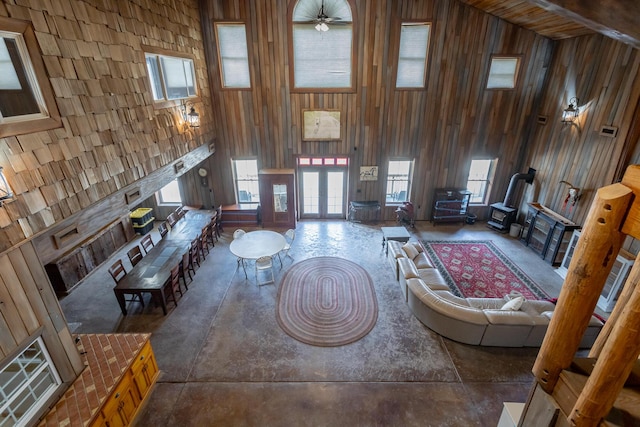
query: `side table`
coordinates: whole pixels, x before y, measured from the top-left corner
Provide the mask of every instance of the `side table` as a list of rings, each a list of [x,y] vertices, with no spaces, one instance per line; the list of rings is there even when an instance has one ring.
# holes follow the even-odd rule
[[[401,226],[395,227],[381,227],[383,238],[382,245],[386,249],[385,253],[388,254],[388,247],[387,242],[390,240],[400,241],[405,243],[409,240],[410,236],[409,232],[405,228]]]

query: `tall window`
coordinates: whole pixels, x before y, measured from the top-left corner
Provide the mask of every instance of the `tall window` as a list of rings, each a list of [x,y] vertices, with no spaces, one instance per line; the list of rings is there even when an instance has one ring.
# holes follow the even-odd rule
[[[299,0],[294,7],[292,15],[293,82],[295,88],[353,88],[352,74],[353,38],[352,12],[347,0]]]
[[[239,23],[215,23],[218,45],[218,51],[223,87],[228,88],[250,88],[250,79],[247,42],[245,24]]]
[[[400,204],[403,202],[408,200],[410,189],[412,170],[412,166],[413,162],[408,160],[394,160],[389,162],[387,175],[386,194],[386,204]]]
[[[430,24],[426,23],[402,23],[401,27],[400,42],[398,53],[398,60],[396,82],[396,88],[424,88],[425,84],[427,55],[430,29]]]
[[[41,338],[39,337],[5,366],[0,372],[0,426],[21,426],[28,425],[47,401],[62,383]]]
[[[10,136],[56,128],[61,126],[61,122],[50,83],[48,79],[34,32],[29,23],[1,17],[0,22],[0,137]]]
[[[491,58],[491,62],[487,84],[487,89],[513,89],[516,85],[520,59],[517,57],[495,56]]]
[[[178,181],[179,180],[175,179],[162,188],[156,193],[157,199],[158,204],[163,205],[182,205],[182,201]]]
[[[257,159],[249,159],[247,160],[233,160],[233,168],[237,203],[241,205],[251,205],[260,203]]]
[[[153,53],[145,53],[147,68],[150,80],[152,92],[155,101],[160,101],[182,99],[196,96],[196,89],[194,65],[193,59]]]
[[[487,204],[491,185],[495,172],[495,167],[497,163],[497,159],[473,159],[470,166],[467,184],[467,190],[471,192],[470,204]]]

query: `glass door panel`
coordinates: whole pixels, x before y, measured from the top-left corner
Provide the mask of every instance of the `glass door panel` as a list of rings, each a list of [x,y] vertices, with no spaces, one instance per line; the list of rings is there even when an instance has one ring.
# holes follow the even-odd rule
[[[320,212],[319,210],[320,190],[320,173],[317,171],[302,171],[301,175],[302,183],[302,193],[301,197],[302,201],[302,209],[301,216],[318,216]]]
[[[326,210],[327,216],[331,216],[344,217],[344,209],[345,203],[344,201],[345,171],[327,171],[327,188],[326,195],[327,193],[326,202],[327,208]]]

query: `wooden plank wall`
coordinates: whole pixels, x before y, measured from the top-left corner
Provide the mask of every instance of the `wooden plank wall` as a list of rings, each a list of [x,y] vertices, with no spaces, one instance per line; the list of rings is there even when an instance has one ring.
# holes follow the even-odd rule
[[[39,265],[37,253],[31,242],[27,242],[9,253],[0,256],[0,358],[10,357],[18,349],[23,347],[36,337],[41,334],[46,346],[63,381],[68,383],[74,380],[84,368],[54,291],[49,284],[44,268]]]
[[[0,163],[15,194],[14,198],[0,207],[0,253],[105,199],[126,187],[140,181],[198,147],[206,145],[215,138],[210,96],[200,21],[198,0],[162,0],[102,1],[62,0],[51,3],[34,0],[0,4],[0,15],[32,22],[41,49],[43,61],[53,89],[63,124],[59,129],[0,139]],[[200,100],[195,104],[201,118],[201,127],[194,130],[184,128],[179,105],[154,108],[146,67],[143,45],[194,56]],[[114,212],[109,218],[118,218],[121,212]]]
[[[522,208],[526,209],[524,202],[536,200],[577,223],[582,225],[596,190],[615,181],[617,170],[623,170],[629,160],[626,151],[629,146],[632,153],[638,146],[638,133],[631,131],[633,120],[638,114],[637,107],[640,100],[640,52],[634,48],[600,35],[595,35],[566,40],[559,42],[540,106],[540,113],[548,117],[547,125],[535,125],[525,163],[538,170],[534,185],[526,188]],[[563,110],[573,96],[579,98],[580,115],[575,125],[566,125],[560,123]],[[564,206],[568,186],[559,181],[567,181],[581,190],[582,197],[574,207]],[[601,125],[618,127],[618,132],[615,138],[600,136]],[[640,163],[640,154],[636,151],[631,157],[631,164]]]
[[[222,204],[235,203],[229,158],[257,156],[260,168],[294,168],[297,155],[348,155],[351,159],[349,200],[384,200],[386,170],[381,166],[379,181],[359,182],[357,173],[361,165],[384,165],[392,157],[415,157],[415,176],[411,199],[417,205],[417,219],[429,219],[433,188],[448,186],[465,186],[470,159],[474,156],[500,157],[492,201],[503,199],[511,174],[520,172],[521,148],[527,139],[531,120],[551,57],[553,42],[455,0],[392,1],[388,0],[352,0],[357,50],[354,93],[293,93],[290,78],[288,1],[204,0],[202,4],[204,37],[215,107],[214,114],[219,125],[218,155],[210,160],[215,175],[214,192]],[[213,24],[217,19],[246,22],[250,48],[251,91],[221,90]],[[395,66],[401,21],[431,21],[432,27],[426,90],[395,90]],[[342,112],[343,138],[336,142],[303,142],[300,134],[303,109],[336,109]],[[522,55],[522,68],[516,91],[484,90],[491,54]],[[320,53],[330,60],[330,52]],[[391,207],[384,215],[393,216]]]

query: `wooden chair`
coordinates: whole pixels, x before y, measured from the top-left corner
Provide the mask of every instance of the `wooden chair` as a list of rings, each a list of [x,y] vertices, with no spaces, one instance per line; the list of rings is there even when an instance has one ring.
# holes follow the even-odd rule
[[[216,210],[216,215],[215,219],[216,223],[216,231],[218,235],[218,237],[221,237],[221,233],[224,232],[222,224],[222,205],[220,205]]]
[[[215,240],[218,240],[215,236],[215,232],[214,228],[215,226],[213,222],[211,222],[205,227],[206,229],[206,233],[207,243],[211,245],[212,248],[215,247]]]
[[[182,205],[175,210],[175,212],[177,219],[178,220],[182,219],[186,214],[186,211]]]
[[[199,249],[202,255],[202,259],[205,260],[207,255],[210,253],[209,250],[207,234],[208,233],[206,225],[202,230],[200,235],[198,239],[198,243]],[[206,255],[205,253],[206,250]]]
[[[167,222],[171,228],[174,228],[175,224],[177,223],[178,219],[174,211],[172,213],[168,215],[166,223]]]
[[[154,247],[154,244],[151,235],[147,234],[147,235],[143,237],[141,243],[143,248],[147,254],[148,254],[150,250]]]
[[[188,290],[187,281],[187,275],[189,276],[189,280],[192,281],[192,277],[191,272],[195,273],[195,269],[192,262],[190,252],[188,251],[183,254],[182,259],[179,265],[180,269],[179,268],[179,273],[183,280],[186,289]]]
[[[217,216],[215,213],[214,215],[211,219],[210,224],[210,230],[212,245],[214,240],[218,242],[220,234],[218,228],[217,220]]]
[[[172,299],[177,308],[177,301],[176,292],[180,292],[181,298],[183,295],[182,290],[180,286],[179,275],[179,265],[176,265],[171,271],[169,280],[166,283],[163,291],[167,300]]]
[[[158,227],[159,235],[160,233],[161,238],[164,238],[168,231],[167,223],[166,222],[162,222]]]
[[[269,283],[275,283],[274,275],[273,270],[273,264],[272,257],[268,256],[264,256],[257,259],[255,263],[255,267],[256,281],[259,286]],[[266,271],[269,270],[271,274],[271,280],[261,282],[258,274],[262,271]]]
[[[191,257],[192,263],[194,262],[200,267],[199,243],[199,239],[197,236],[195,239],[191,241],[189,252]]]
[[[140,249],[139,245],[136,245],[127,252],[128,257],[132,265],[133,266],[137,265],[137,263],[141,260],[142,260],[144,255]]]
[[[122,260],[118,259],[108,270],[113,279],[116,283],[116,284],[126,276],[127,272],[123,265]],[[143,297],[141,292],[132,295],[132,299],[128,300],[125,299],[126,302],[131,302],[138,301],[144,308],[144,302]]]

